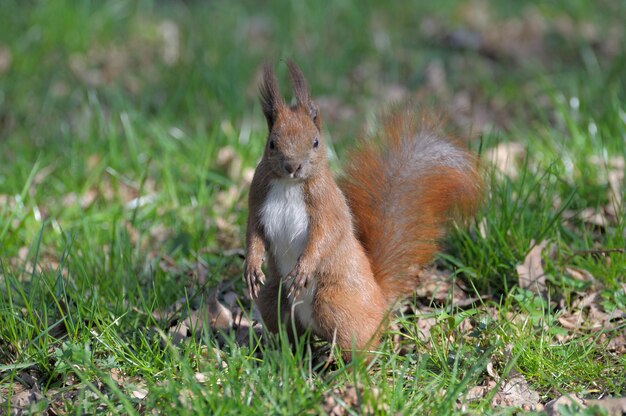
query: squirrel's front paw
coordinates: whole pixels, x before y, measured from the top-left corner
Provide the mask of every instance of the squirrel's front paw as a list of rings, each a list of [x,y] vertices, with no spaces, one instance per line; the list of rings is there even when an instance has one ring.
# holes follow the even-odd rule
[[[299,295],[302,289],[306,287],[309,281],[309,273],[305,272],[301,266],[297,265],[295,269],[286,277],[286,285],[287,295],[290,302],[293,302]]]
[[[261,267],[259,266],[246,265],[244,275],[245,280],[251,296],[253,298],[257,298],[259,291],[261,285],[265,283],[265,276],[261,269]]]

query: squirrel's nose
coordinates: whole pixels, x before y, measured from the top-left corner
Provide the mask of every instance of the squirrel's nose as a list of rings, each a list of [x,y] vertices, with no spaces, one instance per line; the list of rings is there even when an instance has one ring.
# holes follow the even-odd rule
[[[286,163],[285,162],[284,167],[288,174],[290,174],[290,175],[301,170],[302,165],[300,164],[296,165],[288,163]]]

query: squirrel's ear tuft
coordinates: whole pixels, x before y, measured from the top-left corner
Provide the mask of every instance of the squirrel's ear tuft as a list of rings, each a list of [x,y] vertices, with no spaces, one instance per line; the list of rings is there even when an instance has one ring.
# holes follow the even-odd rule
[[[311,99],[308,83],[299,67],[291,58],[287,63],[289,73],[296,98],[297,105],[303,108],[307,111],[319,130],[321,126],[321,121],[318,108]]]
[[[260,100],[263,112],[267,121],[268,127],[271,130],[277,116],[279,107],[283,106],[283,102],[278,87],[278,83],[271,64],[267,60],[263,66],[263,79],[259,89],[260,95]]]

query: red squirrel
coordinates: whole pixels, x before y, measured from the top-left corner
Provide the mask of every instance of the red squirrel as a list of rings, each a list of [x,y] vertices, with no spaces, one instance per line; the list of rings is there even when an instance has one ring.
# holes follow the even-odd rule
[[[321,338],[335,343],[343,350],[367,350],[378,343],[388,310],[398,299],[411,294],[420,283],[419,268],[429,262],[439,249],[438,241],[444,236],[446,225],[455,213],[472,215],[481,197],[481,180],[474,155],[454,145],[440,134],[434,124],[412,111],[403,111],[389,117],[377,137],[363,140],[349,156],[338,186],[328,166],[319,110],[311,98],[307,81],[300,69],[293,61],[288,61],[288,70],[295,95],[295,105],[287,105],[281,96],[272,66],[266,62],[260,87],[260,100],[269,131],[262,159],[256,168],[250,190],[246,241],[247,245],[244,277],[267,330],[277,333],[282,323],[296,330],[296,337],[308,329]],[[261,270],[265,261],[267,276]]]

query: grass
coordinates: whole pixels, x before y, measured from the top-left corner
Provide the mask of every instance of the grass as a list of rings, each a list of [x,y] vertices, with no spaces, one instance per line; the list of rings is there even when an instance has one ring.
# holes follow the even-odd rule
[[[518,2],[503,10],[499,3],[450,1],[409,5],[343,1],[331,7],[287,1],[257,2],[28,2],[4,0],[0,18],[0,228],[0,402],[5,412],[12,410],[20,393],[33,413],[47,409],[69,413],[290,413],[327,411],[332,405],[358,413],[512,413],[515,407],[494,407],[490,401],[507,377],[519,372],[539,394],[541,404],[568,392],[587,398],[625,395],[624,354],[608,346],[625,328],[617,313],[604,330],[570,329],[564,323],[583,296],[596,292],[594,316],[626,311],[626,241],[623,195],[623,161],[626,156],[625,56],[622,18],[626,12],[619,2]],[[256,99],[256,77],[263,58],[276,62],[279,75],[286,82],[285,69],[279,60],[291,56],[302,66],[321,105],[335,170],[354,137],[368,130],[393,96],[451,111],[450,126],[486,159],[494,147],[511,141],[523,149],[519,157],[510,152],[513,175],[486,168],[489,192],[483,209],[468,230],[454,230],[437,265],[485,300],[461,309],[415,298],[386,336],[374,363],[340,364],[326,371],[318,370],[304,344],[293,351],[282,342],[259,345],[254,335],[241,347],[232,336],[218,337],[205,320],[178,343],[155,313],[165,311],[179,320],[210,303],[210,289],[223,281],[232,281],[234,293],[243,294],[242,260],[229,252],[244,245],[247,178],[263,150],[265,127]],[[548,290],[546,299],[518,286],[517,269],[536,242],[549,241],[543,254]],[[483,46],[473,48],[458,28],[482,34]],[[473,401],[472,391],[491,382],[500,383]],[[587,271],[594,279],[573,278],[571,269]],[[242,309],[250,305],[240,296]]]

